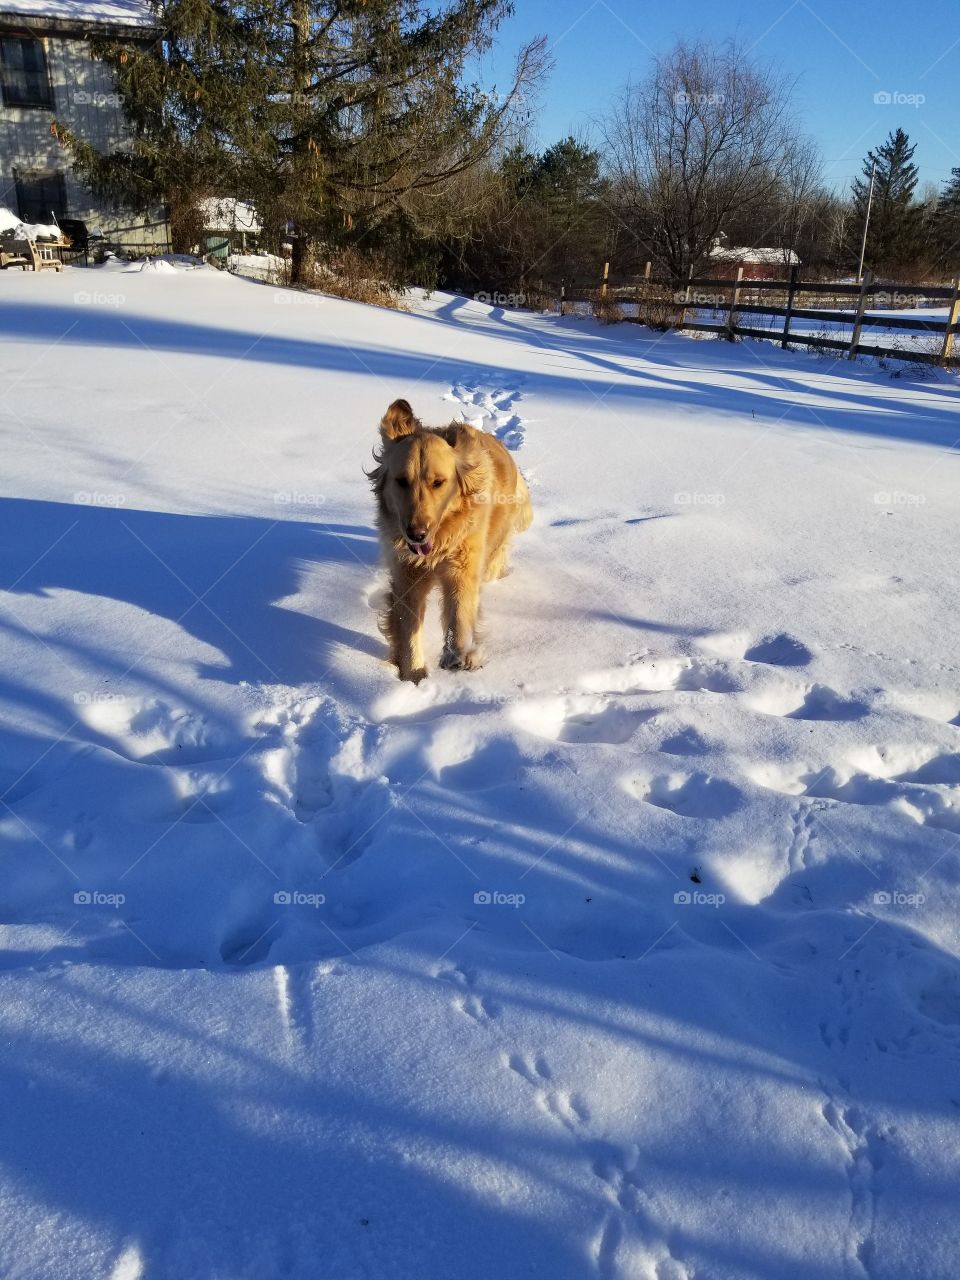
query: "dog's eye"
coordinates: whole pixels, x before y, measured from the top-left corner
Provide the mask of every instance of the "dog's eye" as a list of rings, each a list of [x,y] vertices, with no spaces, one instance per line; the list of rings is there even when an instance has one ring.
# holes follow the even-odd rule
[[[400,476],[396,478],[396,485],[402,489],[407,489],[409,486],[409,482],[406,477]]]
[[[443,478],[437,478],[432,481],[432,488],[437,489],[443,486],[444,482]]]

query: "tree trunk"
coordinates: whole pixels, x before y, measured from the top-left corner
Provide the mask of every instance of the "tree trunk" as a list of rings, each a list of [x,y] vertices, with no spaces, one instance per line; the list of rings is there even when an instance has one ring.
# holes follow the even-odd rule
[[[307,116],[306,107],[306,91],[309,81],[306,59],[306,44],[309,33],[309,0],[293,0],[291,7],[292,49],[292,61],[291,92],[295,137],[292,161],[296,182],[303,183],[302,173],[298,172],[306,150],[303,128]],[[305,282],[305,271],[308,243],[304,227],[297,221],[294,225],[292,240],[291,269],[291,285],[302,286]]]

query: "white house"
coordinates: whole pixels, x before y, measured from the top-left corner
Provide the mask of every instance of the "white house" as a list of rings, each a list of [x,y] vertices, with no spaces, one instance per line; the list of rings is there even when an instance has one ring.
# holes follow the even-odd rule
[[[169,247],[169,230],[161,208],[146,217],[103,205],[70,170],[70,158],[50,131],[55,119],[106,152],[123,143],[127,125],[109,66],[91,55],[91,41],[96,35],[149,43],[157,39],[156,16],[149,0],[0,0],[0,203],[29,224],[75,219],[84,222],[89,231],[101,231],[106,240],[132,249],[161,250]]]

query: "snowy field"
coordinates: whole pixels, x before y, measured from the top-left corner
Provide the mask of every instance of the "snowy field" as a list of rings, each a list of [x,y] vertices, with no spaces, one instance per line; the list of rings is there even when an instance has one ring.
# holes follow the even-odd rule
[[[0,1024],[0,1276],[17,1280],[949,1280],[960,1274],[960,655],[957,651],[960,405],[955,379],[915,381],[755,343],[729,344],[503,311],[447,295],[412,299],[408,315],[288,292],[211,271],[104,270],[0,276],[0,426],[3,448]],[[487,667],[402,686],[384,663],[375,610],[381,591],[365,467],[384,407],[400,395],[429,422],[462,415],[504,438],[531,483],[536,523],[517,542],[513,575],[487,589]]]

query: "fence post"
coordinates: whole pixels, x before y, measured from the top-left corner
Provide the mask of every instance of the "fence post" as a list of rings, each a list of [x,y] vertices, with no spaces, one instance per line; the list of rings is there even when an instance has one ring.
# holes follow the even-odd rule
[[[609,262],[605,262],[604,265],[602,280],[600,295],[602,300],[606,298],[609,270]]]
[[[848,354],[849,361],[855,359],[861,334],[863,318],[866,307],[867,297],[867,291],[873,279],[871,271],[866,271],[862,280]]]
[[[939,359],[944,363],[952,357],[953,353],[955,334],[951,331],[960,318],[960,280],[953,279],[953,293],[948,312],[947,325]]]
[[[790,271],[786,310],[783,327],[783,334],[780,346],[785,350],[788,346],[789,330],[796,292],[799,269],[799,265],[792,265]]]
[[[739,302],[741,286],[744,269],[742,265],[737,268],[737,274],[727,320],[728,330],[728,336],[731,341],[734,338],[736,330],[735,312]]]
[[[690,282],[692,281],[694,273],[694,268],[692,264],[688,271],[688,282],[686,288],[684,306],[689,306],[691,302],[692,292],[692,286]]]
[[[645,266],[644,277],[645,281],[649,281],[651,277],[652,265],[652,260],[647,260]]]
[[[560,315],[562,319],[565,313],[564,309],[566,297],[566,291],[565,280],[562,279],[560,286]]]

